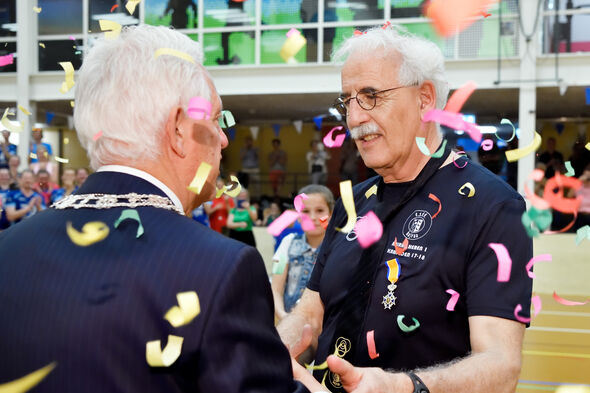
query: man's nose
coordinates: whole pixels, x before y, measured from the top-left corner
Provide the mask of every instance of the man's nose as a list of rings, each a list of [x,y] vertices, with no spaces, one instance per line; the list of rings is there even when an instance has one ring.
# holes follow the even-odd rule
[[[359,105],[357,100],[354,98],[350,100],[346,118],[347,124],[349,129],[360,125],[370,121],[370,117],[368,111],[365,110]]]
[[[225,149],[228,145],[229,143],[226,135],[224,131],[220,129],[220,139],[221,149]]]

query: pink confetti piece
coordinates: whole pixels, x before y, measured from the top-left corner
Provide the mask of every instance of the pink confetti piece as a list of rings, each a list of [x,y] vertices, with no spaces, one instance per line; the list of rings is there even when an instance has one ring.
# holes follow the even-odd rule
[[[423,118],[423,122],[429,121],[433,121],[456,130],[462,130],[468,133],[471,138],[478,143],[480,143],[482,139],[482,134],[476,124],[464,121],[461,113],[454,113],[437,109],[432,109],[425,114]]]
[[[531,270],[531,269],[535,263],[540,262],[546,261],[548,262],[552,261],[552,256],[549,254],[543,254],[534,257],[530,259],[531,260],[527,263],[526,268],[527,273],[530,278],[536,278],[535,274]]]
[[[97,141],[101,136],[102,138],[103,133],[102,130],[98,131],[93,137],[93,141]]]
[[[76,41],[75,36],[74,38],[71,34],[68,38],[73,41]]]
[[[522,312],[522,307],[519,303],[515,308],[514,313],[515,318],[520,322],[525,323],[529,323],[531,320],[531,318],[529,318],[521,317],[519,314],[521,310]]]
[[[299,216],[301,221],[302,229],[305,231],[310,231],[315,229],[315,225],[311,219],[308,215],[303,213],[299,213]]]
[[[390,25],[391,27],[391,22],[389,21],[387,21],[382,27],[383,30],[386,30]]]
[[[481,144],[481,146],[484,151],[488,151],[492,149],[494,147],[494,143],[493,140],[489,139],[485,139]]]
[[[540,169],[536,169],[531,173],[530,178],[533,180],[537,182],[541,181],[544,177],[544,171]]]
[[[449,311],[454,311],[456,304],[457,303],[460,296],[460,294],[454,290],[452,289],[447,289],[446,292],[447,293],[451,295],[451,297],[448,302],[445,308]]]
[[[283,230],[289,226],[299,217],[299,213],[291,210],[288,210],[284,212],[267,227],[267,231],[274,236],[278,236]]]
[[[291,28],[286,34],[287,37],[289,38],[294,35],[299,35],[301,34],[300,31],[294,28]]]
[[[343,129],[345,127],[341,126],[337,126],[333,128],[324,136],[323,141],[324,145],[329,148],[334,148],[342,146],[343,143],[346,137],[346,134],[339,134],[334,137],[332,136],[335,131],[338,131]]]
[[[210,102],[204,98],[199,96],[195,96],[189,100],[189,104],[187,110],[188,116],[196,120],[200,120],[207,119],[211,116],[211,107],[212,107]]]
[[[534,311],[533,317],[535,317],[538,315],[542,308],[542,302],[540,296],[537,295],[532,298],[531,301],[533,305]]]
[[[459,113],[464,104],[477,87],[474,81],[469,81],[454,92],[449,99],[444,109],[445,111],[453,113]]]
[[[498,262],[497,279],[498,282],[508,282],[510,278],[512,263],[512,261],[507,249],[503,244],[497,243],[489,243],[488,246],[493,249],[496,254]]]
[[[358,220],[355,226],[354,230],[357,235],[357,238],[362,248],[366,248],[380,239],[383,233],[383,227],[381,222],[374,212],[369,211],[362,219]]]
[[[367,344],[369,356],[372,360],[373,359],[380,357],[376,350],[376,347],[374,339],[374,330],[370,330],[372,331],[368,331],[366,336],[367,340]]]
[[[4,66],[8,65],[13,64],[14,60],[14,54],[12,53],[4,56],[0,56],[0,66]]]
[[[301,193],[294,198],[294,204],[295,210],[299,213],[300,213],[304,206],[303,200],[310,198],[304,193]]]
[[[556,294],[555,290],[553,293],[553,296],[554,300],[561,304],[568,306],[577,306],[584,305],[588,303],[588,301],[584,302],[571,301],[563,298]]]
[[[440,199],[435,195],[431,193],[429,194],[429,198],[433,200],[438,203],[438,208],[437,212],[433,215],[432,214],[432,219],[435,219],[436,217],[440,212],[442,208],[442,205]]]

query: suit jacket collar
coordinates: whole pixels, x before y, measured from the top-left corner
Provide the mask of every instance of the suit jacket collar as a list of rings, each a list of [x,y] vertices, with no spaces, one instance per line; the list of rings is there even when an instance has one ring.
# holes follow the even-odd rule
[[[94,193],[113,194],[125,194],[129,193],[148,194],[153,194],[168,197],[162,190],[146,180],[132,175],[118,172],[106,172],[97,172],[90,175],[84,183],[77,191],[76,194],[90,194]]]

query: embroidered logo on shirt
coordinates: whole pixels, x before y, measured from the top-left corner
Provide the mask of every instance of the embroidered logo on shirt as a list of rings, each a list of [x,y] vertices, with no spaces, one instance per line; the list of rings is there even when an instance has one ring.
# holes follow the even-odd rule
[[[429,231],[431,227],[432,223],[432,217],[428,211],[422,210],[415,210],[405,221],[403,229],[403,233],[406,238],[410,240],[416,240],[421,238],[425,236]]]

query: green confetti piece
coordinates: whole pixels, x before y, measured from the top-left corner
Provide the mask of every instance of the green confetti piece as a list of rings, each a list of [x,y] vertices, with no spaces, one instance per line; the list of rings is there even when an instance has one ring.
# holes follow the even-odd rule
[[[228,110],[223,110],[219,119],[219,124],[221,128],[229,128],[235,125],[236,123],[232,113]]]
[[[425,155],[434,158],[440,158],[444,152],[447,143],[447,139],[443,140],[443,143],[441,147],[436,152],[431,155],[429,150],[425,143],[425,138],[421,137],[416,137],[416,143],[421,152]]]
[[[123,221],[127,219],[131,219],[137,221],[138,225],[137,233],[136,234],[136,238],[139,238],[144,233],[144,229],[143,227],[138,213],[137,210],[131,209],[124,209],[119,217],[115,222],[113,227],[118,228],[119,224]]]
[[[279,261],[274,263],[273,264],[272,274],[276,274],[279,275],[283,273],[288,261],[288,259],[287,255],[283,254],[281,254],[279,258]]]
[[[533,205],[529,210],[524,212],[521,219],[523,225],[529,237],[536,237],[540,235],[540,232],[544,231],[550,227],[552,220],[552,215],[550,209],[536,209]]]
[[[513,131],[512,135],[509,140],[505,140],[499,136],[496,130],[495,135],[498,138],[496,139],[504,140],[502,141],[508,142],[512,141],[516,134],[516,132],[515,128],[513,124],[509,119],[504,118],[502,119],[501,120],[501,124],[508,124],[512,127]]]
[[[590,227],[589,225],[585,225],[577,230],[576,235],[576,245],[578,245],[585,239],[586,239],[590,240]]]
[[[565,164],[565,168],[566,166],[567,171],[564,176],[571,177],[575,175],[575,171],[572,166],[570,161],[566,161]]]
[[[412,319],[414,323],[414,325],[410,326],[405,325],[403,321],[403,320],[405,316],[403,315],[398,315],[397,318],[397,322],[399,327],[402,331],[407,333],[415,330],[420,327],[420,323],[419,322],[416,318],[412,317]]]

